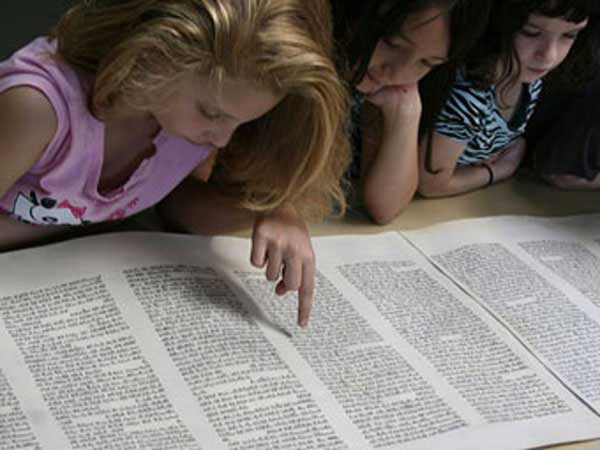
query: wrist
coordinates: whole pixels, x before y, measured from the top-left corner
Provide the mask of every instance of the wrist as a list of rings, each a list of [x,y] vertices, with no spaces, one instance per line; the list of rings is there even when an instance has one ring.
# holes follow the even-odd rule
[[[491,165],[486,162],[485,162],[481,164],[481,166],[486,172],[488,177],[486,182],[484,186],[487,187],[492,185],[497,181],[497,177],[492,165]]]
[[[395,114],[393,117],[384,115],[383,122],[383,134],[387,136],[401,135],[405,135],[413,132],[418,133],[418,131],[420,120],[420,113],[416,114]]]
[[[261,218],[284,217],[296,217],[298,216],[297,212],[295,208],[290,202],[285,202],[277,206],[272,209],[267,210],[256,213],[256,217]]]

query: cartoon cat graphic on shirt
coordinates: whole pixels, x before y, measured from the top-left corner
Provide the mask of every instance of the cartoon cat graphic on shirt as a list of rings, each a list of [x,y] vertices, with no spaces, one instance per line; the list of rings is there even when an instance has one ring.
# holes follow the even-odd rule
[[[36,193],[31,191],[29,197],[20,192],[15,199],[12,213],[13,217],[25,223],[41,225],[81,225],[87,223],[83,218],[85,212],[85,208],[78,208],[73,206],[66,200],[58,204],[57,200],[49,197],[43,197],[39,200]]]

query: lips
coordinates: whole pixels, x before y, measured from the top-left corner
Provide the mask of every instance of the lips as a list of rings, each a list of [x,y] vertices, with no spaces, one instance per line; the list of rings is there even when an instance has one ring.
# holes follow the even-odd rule
[[[528,71],[538,74],[543,74],[551,70],[552,69],[546,68],[548,69],[544,69],[532,68],[531,67],[527,69],[530,70]]]
[[[377,79],[373,77],[369,71],[367,71],[361,82],[356,86],[358,90],[364,94],[368,95],[373,93],[377,91],[381,84]]]

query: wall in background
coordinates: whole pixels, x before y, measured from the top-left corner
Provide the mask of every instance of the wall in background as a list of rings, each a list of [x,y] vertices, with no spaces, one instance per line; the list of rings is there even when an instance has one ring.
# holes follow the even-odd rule
[[[35,37],[47,33],[50,28],[55,24],[60,16],[75,0],[0,0],[0,15],[2,23],[0,27],[0,60],[5,59],[13,52],[24,45]]]

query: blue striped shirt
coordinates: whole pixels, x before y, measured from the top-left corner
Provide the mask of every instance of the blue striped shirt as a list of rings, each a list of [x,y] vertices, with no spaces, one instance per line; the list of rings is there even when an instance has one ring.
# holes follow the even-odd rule
[[[529,84],[524,84],[523,91],[517,108],[514,112],[512,118],[508,121],[502,116],[496,100],[496,90],[494,86],[484,90],[478,89],[459,74],[447,101],[434,126],[436,132],[465,144],[465,148],[458,160],[458,165],[468,165],[487,160],[494,154],[500,151],[513,141],[524,134],[528,120],[533,113],[542,89],[542,80],[537,80]]]

